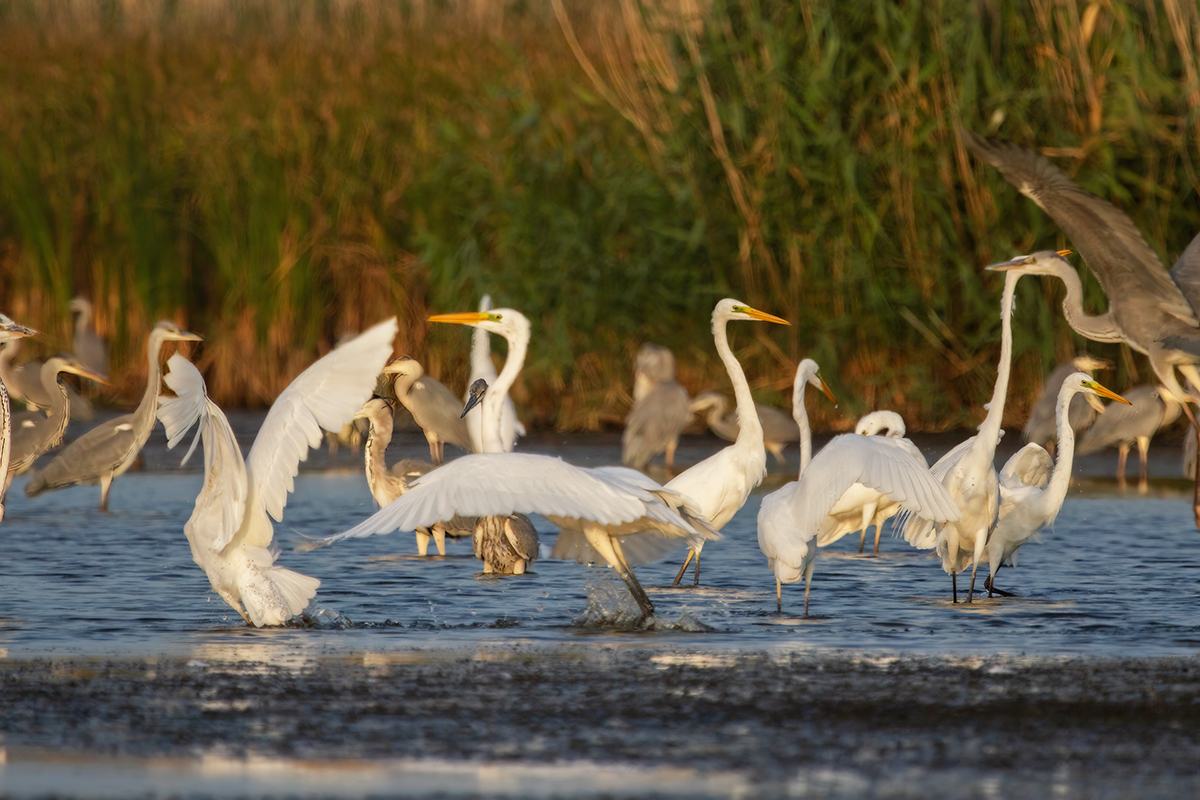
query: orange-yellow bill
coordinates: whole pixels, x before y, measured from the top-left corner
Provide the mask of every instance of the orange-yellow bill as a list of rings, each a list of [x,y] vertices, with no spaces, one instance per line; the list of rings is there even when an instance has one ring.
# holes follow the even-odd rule
[[[1082,385],[1092,390],[1100,395],[1121,403],[1128,405],[1132,405],[1132,403],[1123,397],[1095,381],[1082,381]]]

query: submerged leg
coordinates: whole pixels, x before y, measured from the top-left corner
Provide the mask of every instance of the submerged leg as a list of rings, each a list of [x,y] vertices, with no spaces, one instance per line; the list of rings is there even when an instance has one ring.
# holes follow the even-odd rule
[[[100,510],[103,514],[108,512],[108,500],[110,488],[113,480],[113,473],[105,473],[100,479],[101,495]]]
[[[858,550],[860,554],[864,552],[865,544],[865,540],[867,533],[867,527],[864,527],[861,531],[860,538],[860,542]]]
[[[445,529],[442,525],[438,524],[433,527],[432,534],[439,556],[445,556],[445,538],[446,534]]]
[[[777,576],[776,583],[777,607],[777,613],[781,614],[782,610],[781,593],[781,582]]]
[[[1136,438],[1139,455],[1140,466],[1139,473],[1139,480],[1140,484],[1145,484],[1148,480],[1148,449],[1150,442],[1150,436],[1140,436]]]
[[[815,559],[809,561],[805,568],[804,575],[805,588],[804,611],[805,618],[809,616],[809,596],[811,588],[811,582],[815,564]]]
[[[694,550],[689,549],[688,554],[685,560],[671,586],[677,586],[681,583],[682,578],[685,573],[688,566],[695,554]]]
[[[873,550],[874,555],[878,555],[882,528],[882,523],[878,523],[875,527],[874,552]]]
[[[957,604],[957,592],[956,573],[953,571],[951,571],[952,585],[952,603]]]
[[[422,557],[427,555],[429,545],[431,537],[429,530],[426,528],[418,528],[415,533],[418,552]]]
[[[583,532],[588,541],[601,557],[619,574],[637,603],[645,619],[652,617],[654,612],[653,605],[634,575],[622,553],[619,542],[613,538],[602,528],[593,524],[585,524]]]
[[[1118,447],[1118,453],[1117,478],[1119,485],[1124,486],[1126,481],[1126,463],[1129,447],[1128,443],[1121,443]]]

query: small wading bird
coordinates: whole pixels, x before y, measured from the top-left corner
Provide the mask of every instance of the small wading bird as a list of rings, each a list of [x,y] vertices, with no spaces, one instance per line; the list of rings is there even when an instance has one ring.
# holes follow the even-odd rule
[[[1085,433],[1079,443],[1079,454],[1085,455],[1114,446],[1118,447],[1117,479],[1122,486],[1126,481],[1126,461],[1130,446],[1136,443],[1140,460],[1139,483],[1144,489],[1148,480],[1148,450],[1151,439],[1158,430],[1174,422],[1180,414],[1182,404],[1165,388],[1145,385],[1132,388],[1124,394],[1125,404],[1110,404]]]
[[[932,519],[947,520],[957,518],[958,512],[943,486],[931,476],[923,459],[918,459],[898,439],[860,435],[837,436],[810,461],[811,443],[804,401],[804,389],[807,384],[817,385],[832,397],[824,383],[816,375],[816,363],[807,358],[798,366],[793,391],[793,415],[801,434],[801,464],[797,481],[788,484],[764,498],[757,517],[758,543],[776,580],[777,611],[782,612],[782,583],[805,582],[804,615],[808,615],[810,590],[820,531],[838,523],[830,514],[841,499],[856,486],[879,492],[908,509]]]
[[[9,468],[11,452],[11,421],[12,417],[10,399],[4,381],[0,378],[0,475],[7,475]],[[0,344],[20,338],[35,335],[37,331],[17,324],[4,314],[0,314]],[[4,510],[3,502],[5,493],[4,487],[0,485],[0,520],[3,520]]]
[[[845,491],[828,513],[828,519],[822,526],[817,539],[817,547],[824,547],[855,531],[861,531],[858,553],[864,552],[866,536],[870,527],[875,527],[874,554],[878,555],[883,523],[900,512],[900,502],[891,499],[884,493],[857,482]],[[856,426],[855,435],[873,436],[887,430],[886,436],[911,454],[928,468],[925,457],[913,443],[904,437],[906,430],[903,420],[895,411],[881,410],[864,415]]]
[[[1044,381],[1042,393],[1033,406],[1023,431],[1025,441],[1037,444],[1052,452],[1057,429],[1056,413],[1059,390],[1067,377],[1075,372],[1083,372],[1091,377],[1095,370],[1112,368],[1109,362],[1082,354],[1069,362],[1058,365]],[[1069,421],[1074,433],[1078,435],[1091,425],[1105,408],[1094,395],[1089,393],[1080,393],[1073,399],[1069,409]]]
[[[627,585],[645,619],[653,615],[653,606],[631,570],[631,565],[659,558],[677,548],[683,537],[718,535],[705,529],[684,498],[631,469],[613,467],[589,469],[574,467],[557,458],[533,454],[488,452],[464,456],[418,479],[403,496],[352,529],[324,541],[328,542],[432,525],[458,514],[469,516],[539,514],[561,529],[554,551],[555,557],[573,557],[582,562],[604,562],[614,569]],[[484,312],[436,315],[430,321],[477,325],[508,339],[509,347],[505,365],[483,403],[485,446],[499,446],[499,412],[503,398],[521,369],[530,339],[530,322],[516,310],[502,308]]]
[[[83,365],[72,355],[61,355],[48,358],[41,367],[41,379],[52,399],[50,407],[46,415],[39,411],[13,415],[11,457],[8,468],[5,489],[11,484],[12,478],[30,468],[40,455],[60,444],[69,421],[69,403],[67,387],[60,379],[61,373],[70,373],[102,383],[108,383],[105,377],[94,372]]]
[[[115,417],[90,430],[64,448],[48,465],[34,474],[25,487],[26,496],[35,497],[43,492],[80,484],[99,484],[101,488],[100,511],[107,512],[109,491],[113,480],[123,474],[132,466],[154,427],[160,387],[159,355],[163,344],[169,341],[192,342],[203,340],[199,335],[182,330],[171,321],[160,321],[150,333],[147,346],[149,369],[146,392],[134,413]]]
[[[481,328],[477,327],[472,330],[471,368],[467,394],[463,402],[470,401],[470,387],[475,385],[476,381],[482,379],[488,385],[493,384],[497,377],[497,371],[491,357],[490,342],[490,334]],[[500,440],[504,447],[503,452],[510,452],[514,449],[517,438],[526,436],[526,430],[518,418],[511,398],[506,396],[503,407],[500,430]],[[471,452],[484,452],[482,441],[482,419],[480,406],[472,406],[463,419],[469,435]],[[491,297],[485,294],[481,299],[479,306],[480,313],[490,311],[492,307]]]
[[[388,363],[382,372],[391,377],[394,395],[412,415],[417,425],[421,427],[429,444],[431,459],[435,466],[442,465],[444,444],[448,443],[470,452],[471,444],[466,424],[461,417],[462,404],[446,386],[437,380],[425,376],[422,365],[405,354]]]
[[[1003,563],[1017,564],[1017,550],[1043,529],[1053,524],[1065,499],[1071,476],[1075,441],[1075,435],[1069,420],[1070,403],[1077,394],[1086,393],[1109,398],[1127,406],[1129,401],[1101,385],[1082,372],[1076,372],[1064,380],[1058,393],[1056,411],[1057,457],[1046,481],[1049,452],[1035,444],[1028,444],[1008,461],[1000,476],[1001,502],[998,521],[986,543],[985,554],[990,567],[989,575],[984,584],[990,597],[993,593],[1008,594],[994,587],[994,578]]]
[[[432,464],[415,459],[403,459],[389,470],[386,465],[384,456],[392,437],[394,421],[393,407],[385,398],[373,397],[355,415],[355,419],[366,419],[370,425],[364,455],[366,475],[371,495],[382,509],[406,492],[413,481],[434,469]],[[431,537],[439,555],[445,555],[445,537],[459,538],[472,535],[477,520],[456,517],[448,523],[439,523],[431,528],[419,528],[415,531],[418,555],[426,556]]]
[[[691,401],[690,412],[703,416],[706,424],[714,434],[727,441],[736,441],[740,431],[737,412],[729,410],[728,398],[718,391],[706,391],[698,395]],[[784,450],[789,443],[799,441],[799,432],[793,420],[777,408],[755,402],[754,406],[762,429],[765,449],[772,454],[781,466],[787,466]]]
[[[198,431],[185,462],[200,440],[204,442],[205,480],[192,514],[184,528],[195,562],[205,571],[213,589],[252,626],[281,625],[305,610],[321,581],[275,565],[278,549],[272,548],[273,530],[271,519],[280,520],[301,461],[323,441],[322,430],[338,430],[354,416],[374,387],[380,370],[391,353],[398,326],[394,318],[372,328],[324,356],[298,376],[277,398],[264,420],[246,461],[223,412],[207,398],[203,378],[193,365],[177,353],[170,361],[166,382],[178,397],[163,399],[159,411],[172,448],[198,422]]]
[[[1002,433],[1001,426],[1011,367],[1012,338],[1011,317],[1015,287],[1022,274],[1010,271],[1006,273],[1001,305],[1001,347],[997,379],[985,418],[978,428],[978,434],[961,443],[946,454],[931,468],[932,474],[945,486],[960,512],[959,518],[940,523],[912,514],[902,526],[902,535],[908,543],[919,549],[935,548],[942,561],[943,569],[952,576],[952,600],[957,604],[957,574],[970,565],[972,575],[966,602],[971,603],[978,564],[983,557],[987,538],[997,522],[1000,501],[998,477],[993,464],[996,448]]]
[[[1056,222],[1097,278],[1108,300],[1108,311],[1097,315],[1087,314],[1082,305],[1082,286],[1078,273],[1056,251],[1043,251],[999,265],[1033,274],[1058,276],[1067,290],[1061,307],[1069,325],[1083,337],[1100,342],[1123,342],[1137,352],[1147,355],[1160,384],[1182,401],[1200,398],[1200,317],[1200,235],[1195,236],[1169,273],[1128,216],[1110,203],[1082,189],[1040,154],[1006,142],[991,140],[963,130],[964,142],[975,155],[998,169],[1003,177],[1036,203]],[[1200,482],[1196,484],[1194,503],[1195,522],[1200,528]],[[1182,408],[1198,437],[1200,426],[1185,401]],[[1185,393],[1175,374],[1177,368],[1184,376],[1195,393]]]
[[[726,327],[730,320],[763,321],[786,325],[790,324],[784,319],[750,307],[735,299],[725,298],[717,303],[712,314],[712,328],[715,345],[733,386],[740,420],[744,420],[734,443],[686,470],[666,484],[666,488],[690,499],[712,530],[719,531],[745,503],[751,491],[761,483],[767,472],[763,433],[745,374],[728,343]],[[694,585],[698,585],[700,556],[706,537],[701,536],[688,540],[689,552],[672,585],[679,585],[690,562],[695,559]]]
[[[642,345],[637,356],[634,380],[635,394],[639,394],[625,420],[625,426],[622,436],[622,464],[637,469],[644,469],[649,461],[660,453],[665,453],[665,462],[668,472],[674,468],[674,456],[680,435],[690,420],[689,397],[686,389],[676,381],[673,355],[665,348],[647,343]],[[640,369],[650,364],[648,375]],[[645,348],[655,348],[644,353]]]

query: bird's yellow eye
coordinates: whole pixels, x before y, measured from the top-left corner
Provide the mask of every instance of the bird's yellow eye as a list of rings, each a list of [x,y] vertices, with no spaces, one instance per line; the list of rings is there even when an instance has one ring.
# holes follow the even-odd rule
[[[738,313],[747,313],[751,310],[746,306],[734,306],[732,310]]]
[[[502,315],[495,313],[488,313],[487,317],[489,321],[498,322],[502,321]]]

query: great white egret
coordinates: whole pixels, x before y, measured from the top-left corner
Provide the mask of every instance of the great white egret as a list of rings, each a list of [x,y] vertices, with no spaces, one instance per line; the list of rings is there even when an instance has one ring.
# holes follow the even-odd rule
[[[867,533],[871,527],[875,527],[874,554],[878,554],[883,523],[900,512],[900,503],[889,498],[887,494],[860,483],[856,483],[845,491],[830,510],[826,522],[822,524],[817,539],[817,547],[824,547],[834,543],[846,535],[855,531],[861,531],[858,553],[864,552]],[[893,411],[881,410],[864,415],[855,426],[856,435],[873,436],[887,430],[886,435],[928,468],[926,458],[913,443],[904,437],[906,427],[900,415]]]
[[[7,475],[9,467],[11,454],[11,405],[9,395],[4,382],[0,377],[0,475]],[[34,335],[38,332],[18,324],[4,314],[0,314],[0,344],[20,338]],[[5,487],[0,485],[0,520],[3,519],[4,509],[3,502],[5,494]]]
[[[469,401],[470,388],[478,380],[482,379],[489,385],[493,384],[497,377],[497,371],[491,357],[490,334],[484,329],[477,327],[472,331],[471,362],[470,377],[468,383],[468,393],[463,401]],[[512,452],[518,436],[522,437],[526,435],[525,428],[518,418],[511,397],[506,396],[503,406],[500,429],[500,440],[505,448],[501,452]],[[482,442],[482,425],[481,406],[476,405],[471,408],[463,419],[467,428],[472,452],[485,452]],[[491,311],[492,303],[490,296],[485,294],[481,299],[479,306],[479,312]]]
[[[656,349],[644,353],[645,343],[639,351],[634,381],[636,399],[625,420],[625,426],[622,436],[622,464],[637,469],[642,469],[659,453],[665,453],[665,463],[669,472],[674,466],[674,457],[680,434],[691,419],[688,391],[675,379],[674,358],[670,351],[655,345],[648,345]],[[651,364],[646,373],[641,370],[647,364]]]
[[[408,356],[402,355],[388,363],[383,370],[384,374],[391,376],[394,395],[412,415],[418,426],[422,428],[429,445],[431,459],[436,466],[442,464],[444,444],[449,443],[470,452],[471,444],[466,423],[461,417],[462,403],[445,385],[435,379],[425,376],[422,365]]]
[[[67,388],[60,380],[61,373],[75,374],[102,383],[107,383],[106,378],[85,367],[75,356],[67,354],[51,357],[44,362],[41,368],[41,379],[52,399],[50,408],[46,414],[36,411],[13,415],[12,423],[12,436],[11,457],[7,473],[7,485],[11,484],[12,478],[30,468],[37,458],[60,443],[69,421],[69,402]]]
[[[777,408],[756,402],[754,406],[762,429],[765,449],[772,454],[780,465],[787,466],[784,450],[788,444],[799,440],[800,433],[793,420]],[[728,400],[724,394],[716,391],[705,391],[691,400],[691,413],[702,415],[707,425],[717,436],[728,441],[736,441],[740,430],[736,413],[730,410]]]
[[[304,611],[321,581],[277,566],[271,518],[281,522],[288,495],[293,489],[300,462],[323,441],[322,429],[338,431],[362,405],[376,385],[377,376],[390,355],[398,327],[394,317],[371,328],[322,357],[302,373],[279,395],[265,418],[245,461],[224,413],[206,396],[204,380],[192,364],[178,354],[171,358],[166,383],[178,396],[162,398],[159,410],[171,447],[178,443],[192,426],[199,423],[196,441],[204,441],[205,481],[184,530],[196,563],[205,571],[213,589],[252,626],[280,625]]]
[[[1148,448],[1152,438],[1158,430],[1174,422],[1180,416],[1181,404],[1169,391],[1162,387],[1145,385],[1132,388],[1124,393],[1126,404],[1110,404],[1081,438],[1078,448],[1080,454],[1085,455],[1113,446],[1118,448],[1117,480],[1124,486],[1127,455],[1131,445],[1136,443],[1140,460],[1139,481],[1144,488],[1148,479]]]
[[[859,486],[882,493],[905,508],[939,520],[956,519],[958,513],[945,489],[931,476],[923,459],[918,459],[895,439],[860,435],[835,436],[811,461],[807,418],[804,403],[804,387],[815,378],[816,364],[807,358],[798,368],[793,389],[793,415],[802,435],[801,465],[798,480],[788,484],[764,498],[757,517],[758,543],[776,580],[777,612],[782,610],[781,588],[783,583],[793,583],[803,578],[805,582],[804,614],[808,616],[809,598],[820,530],[833,524],[829,514],[852,487]],[[833,397],[821,380],[820,387]]]
[[[1002,471],[1000,484],[1001,502],[998,521],[987,540],[984,552],[991,569],[984,585],[990,595],[1000,591],[994,588],[994,577],[1004,562],[1016,566],[1017,550],[1040,531],[1054,522],[1064,501],[1071,477],[1075,440],[1075,435],[1069,420],[1069,409],[1073,398],[1081,392],[1106,397],[1128,406],[1129,401],[1101,385],[1084,372],[1075,372],[1064,380],[1058,393],[1056,413],[1057,454],[1048,482],[1043,483],[1045,473],[1042,458],[1048,460],[1049,456],[1043,448],[1040,455],[1033,449],[1039,446],[1032,443],[1012,458]],[[1024,464],[1037,464],[1032,471]]]
[[[392,437],[394,418],[393,406],[385,398],[373,397],[354,415],[356,419],[365,419],[369,425],[364,457],[368,486],[379,507],[384,507],[406,492],[410,483],[434,468],[432,464],[414,459],[403,459],[390,469],[386,465],[384,456]],[[430,539],[434,541],[438,554],[445,556],[445,539],[471,536],[477,520],[457,517],[447,523],[439,523],[431,529],[420,528],[415,531],[418,555],[427,556]]]
[[[77,296],[70,301],[69,310],[76,314],[72,349],[74,355],[84,367],[96,374],[107,375],[109,355],[106,341],[97,332],[93,323],[94,312],[92,303],[82,296]]]
[[[26,496],[34,497],[44,492],[79,484],[99,484],[101,488],[100,511],[108,511],[108,498],[112,481],[131,467],[154,427],[160,387],[159,355],[163,344],[170,341],[182,342],[203,340],[198,334],[182,330],[173,322],[165,320],[157,323],[148,338],[147,352],[149,369],[146,390],[135,412],[113,418],[90,430],[64,448],[54,460],[33,475],[25,487]]]
[[[932,474],[946,487],[960,512],[960,518],[940,524],[916,515],[909,516],[902,528],[902,535],[908,543],[920,549],[936,548],[944,570],[952,576],[952,600],[957,604],[957,574],[971,565],[971,581],[966,602],[972,602],[976,572],[989,535],[997,521],[1000,501],[998,477],[993,464],[996,448],[1002,433],[1001,426],[1011,367],[1012,340],[1011,317],[1015,287],[1022,273],[1010,271],[1005,274],[1001,305],[1001,346],[997,379],[984,421],[979,426],[977,435],[968,439],[943,456],[931,469]]]
[[[744,504],[751,491],[761,483],[767,472],[762,425],[754,408],[754,401],[744,372],[728,343],[727,324],[733,320],[763,321],[786,325],[791,324],[779,317],[753,308],[733,298],[725,298],[717,303],[712,314],[712,329],[715,345],[733,386],[741,428],[734,443],[686,470],[666,484],[666,488],[691,499],[711,529],[719,531]],[[678,586],[692,558],[696,561],[693,586],[698,584],[700,555],[705,541],[703,536],[689,541],[689,552],[673,584]]]
[[[325,541],[428,527],[457,515],[472,516],[539,514],[562,529],[554,549],[554,557],[573,557],[584,563],[602,561],[612,567],[625,582],[644,616],[653,615],[653,605],[632,572],[631,565],[659,558],[675,549],[683,537],[718,536],[705,528],[686,499],[632,469],[611,467],[590,469],[578,468],[550,456],[519,453],[488,452],[463,456],[418,479],[403,496],[358,525]],[[530,321],[513,309],[502,308],[490,311],[435,315],[431,321],[477,325],[508,339],[509,347],[505,365],[483,402],[485,441],[498,438],[501,401],[521,369],[530,339]]]
[[[1091,376],[1095,370],[1111,368],[1107,361],[1084,355],[1080,355],[1068,362],[1057,366],[1044,381],[1042,392],[1033,406],[1023,431],[1025,441],[1048,447],[1055,439],[1057,429],[1056,414],[1058,393],[1067,377],[1076,372],[1083,372]],[[1069,411],[1069,422],[1076,436],[1093,423],[1104,407],[1093,393],[1081,393],[1073,398]]]

